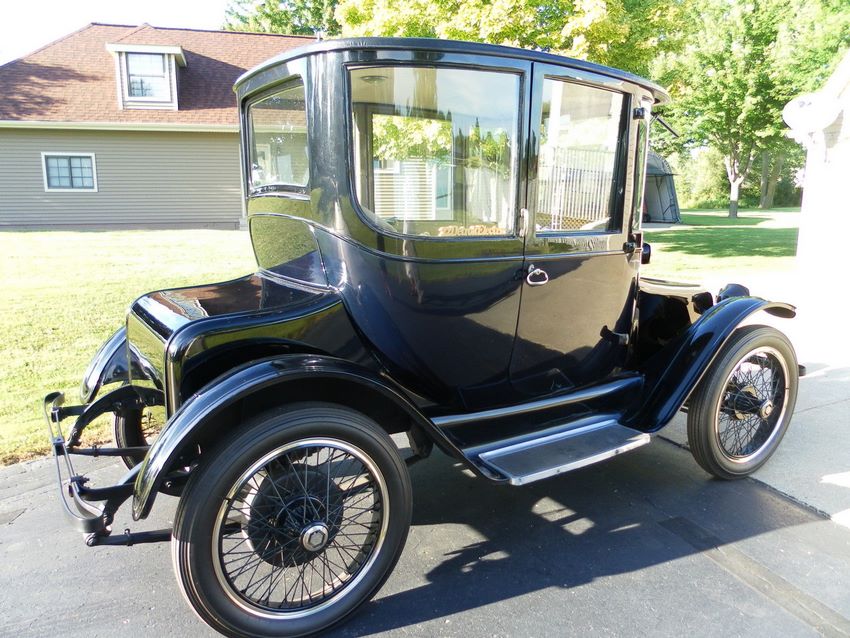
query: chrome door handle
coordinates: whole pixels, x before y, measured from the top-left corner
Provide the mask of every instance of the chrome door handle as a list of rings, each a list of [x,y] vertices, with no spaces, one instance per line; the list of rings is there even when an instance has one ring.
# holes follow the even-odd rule
[[[549,280],[548,274],[543,270],[534,266],[534,264],[530,264],[528,268],[528,272],[526,280],[530,286],[538,286],[545,285]]]

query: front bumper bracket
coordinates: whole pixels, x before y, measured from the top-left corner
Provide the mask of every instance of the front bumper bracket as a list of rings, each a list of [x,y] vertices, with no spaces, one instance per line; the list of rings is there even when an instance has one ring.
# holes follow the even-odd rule
[[[77,449],[79,434],[75,446],[65,439],[61,427],[61,421],[68,416],[77,416],[74,427],[83,422],[80,432],[94,417],[107,411],[103,407],[116,404],[114,400],[97,405],[114,393],[105,396],[88,406],[63,407],[64,395],[58,391],[45,396],[43,404],[48,433],[56,467],[61,503],[74,528],[86,535],[86,545],[129,545],[162,541],[170,539],[170,530],[161,530],[133,533],[128,530],[122,535],[110,538],[112,522],[117,509],[133,495],[134,483],[141,465],[134,466],[115,485],[99,488],[88,487],[89,478],[76,473],[70,456],[75,454],[91,456],[122,456],[132,452],[146,451],[147,447]],[[141,389],[125,386],[129,391],[125,390],[117,397],[125,401],[124,405],[138,405],[131,395],[146,397],[136,392]],[[152,394],[148,400],[157,400]]]

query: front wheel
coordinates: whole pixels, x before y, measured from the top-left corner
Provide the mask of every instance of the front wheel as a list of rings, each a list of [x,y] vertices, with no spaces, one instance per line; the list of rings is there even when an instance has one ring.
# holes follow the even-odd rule
[[[199,616],[213,628],[229,636],[307,636],[323,630],[345,618],[375,593],[391,572],[403,548],[411,518],[411,489],[406,467],[390,437],[370,419],[357,412],[327,404],[302,404],[264,413],[245,425],[237,435],[206,456],[186,485],[175,518],[172,545],[175,570],[183,593]]]
[[[160,406],[156,408],[134,409],[126,410],[120,413],[116,413],[113,418],[113,436],[116,447],[137,447],[149,446],[162,428],[165,421],[164,409]],[[145,457],[145,452],[133,452],[120,457],[127,468],[131,469],[143,461]]]
[[[766,462],[777,448],[789,425],[796,401],[798,386],[798,367],[794,349],[785,335],[770,326],[748,326],[735,332],[695,391],[689,403],[688,418],[688,442],[693,455],[702,468],[718,478],[727,479],[741,478],[754,472]]]

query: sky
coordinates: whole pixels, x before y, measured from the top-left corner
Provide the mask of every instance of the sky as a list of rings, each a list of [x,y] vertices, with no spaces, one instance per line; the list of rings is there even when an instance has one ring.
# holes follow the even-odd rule
[[[154,26],[171,27],[188,27],[204,29],[219,29],[223,22],[227,0],[0,0],[0,64],[22,56],[80,28],[92,22],[136,25],[146,22]]]

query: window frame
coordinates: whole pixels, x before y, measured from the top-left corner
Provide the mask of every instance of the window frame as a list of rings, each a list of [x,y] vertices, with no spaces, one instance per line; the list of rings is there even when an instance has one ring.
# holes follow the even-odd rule
[[[506,58],[485,58],[463,54],[447,54],[437,62],[414,59],[408,60],[393,56],[378,56],[367,61],[359,60],[342,63],[344,97],[343,102],[345,129],[345,142],[348,146],[347,161],[348,184],[351,205],[362,222],[380,234],[407,242],[416,241],[435,243],[498,241],[522,240],[522,214],[526,201],[528,156],[527,156],[529,116],[529,109],[533,99],[530,92],[532,85],[531,62]],[[502,73],[517,77],[516,107],[517,111],[516,146],[512,165],[515,215],[509,233],[497,235],[462,235],[432,236],[407,234],[385,226],[375,219],[377,215],[363,206],[357,193],[356,174],[355,168],[358,164],[358,159],[355,155],[354,137],[356,129],[352,106],[353,102],[352,71],[366,69],[382,69],[395,67],[408,68],[453,69],[474,72]]]
[[[174,78],[175,72],[173,62],[173,55],[165,53],[145,51],[127,51],[122,54],[123,62],[123,78],[122,87],[124,103],[146,102],[155,104],[172,105],[176,102],[175,97],[175,85]],[[162,60],[164,68],[164,77],[167,88],[167,97],[153,96],[135,96],[130,94],[130,55],[154,55],[159,56]]]
[[[302,199],[309,197],[313,171],[310,138],[311,119],[308,106],[308,84],[306,80],[306,74],[300,72],[289,75],[269,89],[251,97],[244,104],[243,111],[244,151],[243,169],[245,173],[246,196],[250,198],[274,195],[292,196]],[[255,147],[254,132],[251,110],[255,104],[271,96],[285,91],[299,82],[304,92],[305,109],[304,107],[306,142],[305,148],[308,168],[306,184],[300,185],[280,183],[253,187],[251,181],[251,166],[252,151]]]
[[[592,235],[614,236],[623,234],[627,230],[626,207],[626,177],[629,161],[628,149],[629,145],[632,96],[629,90],[620,83],[615,84],[610,79],[587,73],[571,73],[570,69],[540,64],[535,71],[535,75],[539,77],[539,86],[537,81],[533,98],[535,106],[532,115],[532,123],[537,145],[534,151],[529,172],[533,174],[533,189],[530,188],[528,206],[530,212],[530,233],[542,240],[547,238]],[[599,230],[582,229],[537,230],[538,199],[540,184],[539,180],[540,138],[543,123],[542,118],[543,94],[544,85],[547,80],[616,94],[622,97],[614,170],[613,195],[609,204],[609,220],[619,217],[618,228]]]
[[[63,192],[86,193],[94,193],[98,192],[98,187],[97,170],[95,153],[87,152],[79,152],[58,151],[54,152],[41,152],[41,160],[43,179],[44,192]],[[93,185],[91,188],[87,187],[74,188],[54,187],[49,186],[47,163],[48,157],[63,157],[67,158],[78,157],[86,157],[91,160],[92,168],[92,179]]]

